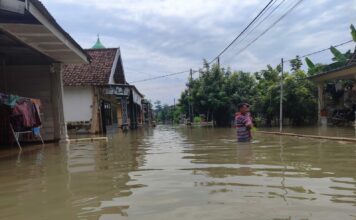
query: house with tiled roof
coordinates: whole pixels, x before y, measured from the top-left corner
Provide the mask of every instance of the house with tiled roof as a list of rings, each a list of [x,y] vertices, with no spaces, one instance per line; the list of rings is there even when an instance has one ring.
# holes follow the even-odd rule
[[[114,129],[118,127],[136,127],[140,121],[141,103],[143,96],[137,89],[126,82],[121,53],[119,48],[104,48],[99,39],[92,49],[85,49],[86,53],[90,56],[91,64],[74,64],[66,65],[63,72],[64,94],[64,110],[66,122],[69,128],[81,129],[90,133],[98,133],[105,132],[109,129]],[[100,47],[97,46],[99,41]]]
[[[10,129],[12,107],[8,103],[9,97],[22,97],[23,100],[35,99],[40,102],[40,133],[45,141],[65,141],[67,138],[67,130],[65,126],[63,107],[63,83],[62,79],[63,69],[63,65],[71,63],[81,64],[88,63],[90,60],[88,55],[70,35],[57,23],[55,19],[46,8],[39,0],[14,0],[0,1],[0,92],[1,96],[0,101],[0,145],[6,145],[12,142],[12,136],[23,134],[23,132],[31,132],[32,127],[22,125],[18,128]],[[27,139],[24,134],[20,136]],[[11,129],[13,133],[10,136]]]

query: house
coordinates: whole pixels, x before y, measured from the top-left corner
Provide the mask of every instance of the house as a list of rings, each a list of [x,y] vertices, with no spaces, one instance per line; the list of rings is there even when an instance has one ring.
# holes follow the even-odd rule
[[[40,1],[36,0],[29,0],[25,1],[17,0],[2,0],[0,3],[0,93],[7,94],[12,94],[24,97],[37,99],[41,101],[42,136],[46,141],[53,141],[66,140],[67,133],[64,116],[63,101],[63,88],[62,77],[64,64],[74,63],[78,63],[82,64],[89,63],[90,58],[87,54],[70,35],[63,30]],[[6,130],[1,130],[1,133],[6,132]],[[8,129],[1,126],[4,129]]]
[[[154,113],[152,105],[148,100],[144,99],[142,102],[142,106],[143,120],[143,124],[146,126],[154,126]]]
[[[353,55],[346,65],[340,68],[325,72],[309,77],[309,79],[316,83],[318,87],[318,115],[319,123],[325,125],[330,123],[335,124],[350,124],[355,122],[356,106],[356,48]]]
[[[105,48],[98,37],[96,44],[90,49],[84,50],[91,58],[91,64],[74,64],[66,65],[64,69],[64,109],[67,126],[73,129],[91,133],[105,133],[109,130],[114,130],[119,127],[128,128],[126,127],[137,128],[141,120],[141,103],[144,96],[134,86],[130,85],[126,82],[121,53],[119,48]]]
[[[129,116],[130,128],[135,129],[142,126],[144,121],[144,117],[143,106],[144,96],[136,87],[136,86],[131,85],[130,88],[129,101],[128,105],[129,111]]]

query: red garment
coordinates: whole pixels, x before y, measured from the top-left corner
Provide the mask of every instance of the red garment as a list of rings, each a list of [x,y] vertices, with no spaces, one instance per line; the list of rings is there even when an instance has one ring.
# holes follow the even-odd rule
[[[28,100],[22,100],[18,102],[17,103],[17,104],[13,110],[13,115],[21,115],[22,117],[22,123],[23,127],[27,128],[31,128],[35,126],[36,125],[36,121],[35,114],[32,102]]]

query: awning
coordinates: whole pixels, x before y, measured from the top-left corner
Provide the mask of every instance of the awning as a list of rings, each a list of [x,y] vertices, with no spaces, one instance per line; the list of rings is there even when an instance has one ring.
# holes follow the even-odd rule
[[[352,64],[347,66],[330,71],[319,74],[310,77],[308,78],[315,82],[323,82],[331,80],[346,79],[356,79],[356,64]]]
[[[23,1],[19,0],[0,0],[0,32],[3,31],[7,35],[19,41],[55,61],[63,63],[89,63],[89,57],[85,52],[57,23],[40,1],[36,0],[27,0]],[[11,51],[19,49],[17,45],[7,44],[2,46],[1,51]]]
[[[141,94],[139,93],[134,89],[130,90],[132,91],[133,99],[134,103],[138,104],[140,107],[142,104],[142,100],[143,98]]]

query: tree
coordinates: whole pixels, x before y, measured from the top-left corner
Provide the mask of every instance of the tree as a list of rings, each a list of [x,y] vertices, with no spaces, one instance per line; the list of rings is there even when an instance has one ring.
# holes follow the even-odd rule
[[[253,108],[252,108],[256,115],[265,119],[268,126],[272,126],[272,119],[279,117],[279,107],[280,77],[280,73],[281,69],[278,65],[275,69],[271,65],[267,65],[267,68],[258,72],[254,74],[258,80],[255,96],[255,102]]]
[[[354,42],[356,42],[356,30],[353,24],[350,25],[351,33],[352,37]]]
[[[298,125],[312,123],[316,122],[317,108],[317,89],[315,85],[311,81],[307,79],[307,75],[303,70],[299,70],[287,75],[284,82],[284,92],[284,117],[291,119],[294,125]]]
[[[294,72],[300,70],[301,66],[302,66],[302,62],[299,56],[296,56],[296,58],[291,60],[290,62],[291,70]]]
[[[315,64],[307,57],[306,56],[305,60],[308,67],[308,73],[307,71],[308,76],[312,76],[320,73],[326,71],[327,67],[326,65],[322,64]]]

